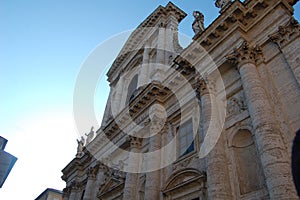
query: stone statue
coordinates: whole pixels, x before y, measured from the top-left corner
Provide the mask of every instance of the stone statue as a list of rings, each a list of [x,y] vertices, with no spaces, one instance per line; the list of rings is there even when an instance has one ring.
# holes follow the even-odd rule
[[[77,139],[78,146],[77,147],[77,152],[76,157],[81,157],[83,154],[83,149],[85,142],[85,140],[83,136],[82,136],[80,140]]]
[[[217,7],[222,9],[223,8],[230,2],[232,1],[230,0],[216,0],[215,5]]]
[[[192,28],[194,32],[196,35],[204,31],[205,30],[204,25],[204,16],[201,12],[197,11],[194,11],[193,14],[194,18],[195,18],[193,23],[192,24]]]
[[[94,127],[92,125],[90,132],[87,134],[85,134],[87,137],[86,143],[88,144],[89,143],[93,140],[94,136],[94,130],[93,132]]]

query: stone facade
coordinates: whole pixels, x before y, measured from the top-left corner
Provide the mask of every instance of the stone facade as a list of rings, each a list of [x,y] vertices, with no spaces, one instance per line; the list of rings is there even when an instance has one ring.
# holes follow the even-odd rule
[[[84,146],[79,142],[78,154],[63,170],[62,179],[67,183],[62,195],[65,200],[120,199],[144,199],[148,200],[167,199],[208,200],[241,199],[298,199],[292,180],[290,162],[291,146],[294,134],[300,127],[300,67],[299,63],[300,33],[299,23],[293,18],[293,10],[296,0],[247,0],[243,2],[237,1],[216,1],[216,6],[220,8],[220,15],[207,29],[195,32],[192,43],[184,49],[178,44],[178,24],[187,14],[171,3],[157,8],[131,35],[111,67],[107,74],[111,89],[101,126]]]

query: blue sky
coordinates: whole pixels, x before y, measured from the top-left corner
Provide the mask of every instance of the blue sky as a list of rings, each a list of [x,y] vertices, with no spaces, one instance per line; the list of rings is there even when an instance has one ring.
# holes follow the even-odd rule
[[[83,62],[96,47],[116,35],[135,28],[159,5],[166,5],[169,1],[159,0],[133,0],[119,1],[90,0],[86,1],[72,0],[56,0],[32,1],[0,0],[0,25],[1,29],[0,36],[0,89],[1,93],[0,104],[0,135],[8,139],[7,151],[18,157],[16,164],[7,180],[0,191],[0,199],[33,199],[48,187],[62,189],[65,185],[60,178],[62,168],[68,164],[76,153],[76,141],[78,134],[74,123],[72,106],[74,86],[77,75]],[[218,16],[218,9],[214,7],[214,0],[175,0],[174,3],[188,14],[179,27],[180,32],[189,36],[193,35],[191,25],[193,20],[192,11],[198,10],[204,13],[206,27]],[[96,113],[100,120],[103,112],[108,90],[108,84],[102,76],[96,95]],[[300,7],[298,2],[296,6],[296,19],[300,18]]]

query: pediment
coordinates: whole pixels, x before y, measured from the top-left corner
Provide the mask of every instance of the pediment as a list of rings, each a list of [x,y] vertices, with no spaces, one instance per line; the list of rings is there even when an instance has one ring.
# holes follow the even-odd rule
[[[113,191],[118,188],[124,184],[124,181],[122,181],[114,177],[109,177],[109,178],[106,182],[99,190],[98,196],[102,196]]]
[[[206,180],[206,176],[205,172],[201,172],[195,169],[186,169],[177,172],[170,176],[164,189],[164,193],[167,193],[174,190],[179,187],[189,184],[193,182],[196,182],[200,184],[201,182],[205,182]]]

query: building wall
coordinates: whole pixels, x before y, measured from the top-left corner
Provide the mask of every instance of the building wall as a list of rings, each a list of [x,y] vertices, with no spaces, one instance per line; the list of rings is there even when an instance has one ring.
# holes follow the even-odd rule
[[[147,18],[131,36],[107,74],[111,84],[111,91],[101,128],[97,132],[97,137],[85,146],[84,152],[71,161],[63,170],[63,178],[66,182],[64,193],[64,199],[214,199],[297,199],[290,171],[291,144],[296,130],[300,128],[300,116],[298,112],[300,108],[299,23],[292,18],[294,1],[282,0],[265,0],[259,1],[249,0],[242,3],[236,0],[222,8],[219,17],[204,31],[195,35],[193,43],[185,49],[179,47],[177,35],[177,28],[185,13],[171,3],[164,7],[160,6]],[[194,148],[180,156],[179,147],[187,134],[181,138],[183,131],[181,125],[190,120],[193,126]],[[137,74],[138,79],[136,91],[132,89],[131,100],[127,98],[128,87]],[[127,152],[141,153],[149,157],[136,157]],[[113,149],[106,138],[121,148]],[[140,34],[142,35],[141,42],[134,42]],[[148,152],[155,152],[161,150],[152,157]],[[173,142],[170,148],[160,149]],[[146,170],[150,167],[159,169],[152,171]],[[135,124],[144,125],[141,129]],[[154,133],[150,138],[145,136]],[[139,49],[134,52],[131,48]],[[147,30],[140,29],[147,26]]]

